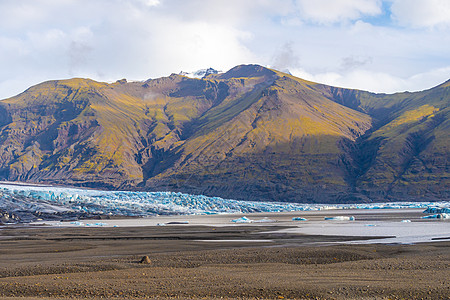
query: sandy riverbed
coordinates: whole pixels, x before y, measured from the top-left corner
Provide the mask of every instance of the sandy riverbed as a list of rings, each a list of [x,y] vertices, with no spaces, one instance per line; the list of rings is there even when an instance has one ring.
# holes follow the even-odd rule
[[[234,224],[230,221],[243,215],[172,217],[152,219],[102,220],[109,226],[89,227],[71,226],[5,227],[0,228],[0,297],[27,297],[24,299],[123,298],[205,298],[326,299],[450,299],[450,241],[445,238],[450,222],[422,221],[418,210],[402,211],[332,211],[246,215],[253,220],[266,218],[278,221],[274,223]],[[410,227],[439,226],[440,231],[427,236],[440,236],[433,243],[403,244],[392,243],[355,245],[342,243],[371,241],[388,237],[383,229],[370,236],[363,230],[380,229],[384,224]],[[328,223],[323,221],[324,216],[353,214],[357,221]],[[157,223],[190,221],[185,225],[151,226]],[[302,215],[310,220],[304,223],[292,222],[292,217]],[[152,264],[138,264],[143,255],[149,255]],[[348,231],[331,232],[340,226]],[[402,223],[402,219],[410,219],[412,223]],[[349,232],[348,226],[360,229]],[[82,221],[94,223],[98,221]]]

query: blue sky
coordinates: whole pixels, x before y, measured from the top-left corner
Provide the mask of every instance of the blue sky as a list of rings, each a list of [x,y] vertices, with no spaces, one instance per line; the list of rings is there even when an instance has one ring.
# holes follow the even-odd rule
[[[389,93],[408,90],[412,91],[426,89],[450,79],[450,1],[442,0],[216,0],[0,0],[0,99],[18,94],[30,86],[46,80],[76,77],[87,77],[101,81],[114,81],[118,79],[142,80],[210,67],[225,71],[239,64],[255,63],[289,71],[296,76],[331,85]]]

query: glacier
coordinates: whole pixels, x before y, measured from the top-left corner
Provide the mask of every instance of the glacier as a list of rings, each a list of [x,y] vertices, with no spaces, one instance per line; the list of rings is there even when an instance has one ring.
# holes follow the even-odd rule
[[[81,218],[90,218],[102,216],[119,216],[144,217],[162,215],[183,215],[237,213],[272,212],[303,211],[341,209],[387,209],[416,208],[427,209],[431,207],[450,208],[450,202],[441,202],[437,203],[427,202],[377,203],[351,204],[315,204],[244,201],[173,192],[107,191],[12,182],[2,181],[0,185],[0,213],[18,216],[13,222],[30,222],[40,219],[66,219],[75,221]]]

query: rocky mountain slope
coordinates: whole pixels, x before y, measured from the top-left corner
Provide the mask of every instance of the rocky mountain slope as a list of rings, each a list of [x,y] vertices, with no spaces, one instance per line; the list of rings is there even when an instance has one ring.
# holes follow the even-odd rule
[[[450,197],[449,163],[450,131],[449,118],[450,82],[422,92],[387,95],[332,87],[303,80],[287,74],[255,65],[241,65],[221,74],[210,74],[200,79],[177,75],[141,82],[127,82],[123,80],[110,84],[84,79],[76,79],[46,82],[30,88],[20,95],[0,101],[0,179],[119,189],[179,191],[238,199],[308,202],[333,202],[411,200],[444,200]]]

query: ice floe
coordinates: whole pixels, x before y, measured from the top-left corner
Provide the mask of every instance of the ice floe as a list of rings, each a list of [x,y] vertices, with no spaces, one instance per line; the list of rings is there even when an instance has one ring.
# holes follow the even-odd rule
[[[231,220],[231,222],[238,223],[274,223],[278,221],[265,217],[263,219],[255,220],[249,219],[248,217],[244,216],[243,217],[239,217],[241,218]]]
[[[250,219],[245,216],[244,216],[236,219],[231,220],[231,222],[238,223],[251,223],[254,221]]]
[[[108,224],[107,223],[99,222],[97,223],[86,223],[86,226],[91,227],[99,227],[108,226]]]
[[[355,219],[355,217],[353,216],[335,216],[333,217],[325,217],[324,220],[343,221],[354,221]]]

